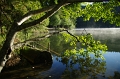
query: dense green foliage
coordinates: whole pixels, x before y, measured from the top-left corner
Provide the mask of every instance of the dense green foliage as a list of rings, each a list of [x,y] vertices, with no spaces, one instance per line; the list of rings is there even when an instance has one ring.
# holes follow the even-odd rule
[[[91,19],[89,18],[94,18],[95,21],[98,21],[102,19],[104,23],[105,22],[108,22],[112,24],[115,24],[116,26],[120,26],[120,24],[119,19],[120,21],[119,14],[120,2],[116,0],[109,0],[111,1],[104,3],[106,2],[96,2],[92,4],[88,4],[88,6],[87,3],[84,3],[85,6],[84,6],[83,7],[83,3],[77,3],[69,5],[64,7],[60,10],[53,16],[51,17],[50,21],[50,25],[55,26],[69,28],[74,28],[76,25],[76,18],[79,17],[83,17],[84,19],[84,21],[88,21]]]
[[[81,9],[81,7],[80,3],[75,3],[77,4],[72,3],[74,4],[71,4],[67,6],[63,7],[55,14],[50,18],[50,25],[53,26],[57,27],[60,28],[58,27],[64,28],[71,29],[75,28],[76,24],[76,20]]]
[[[64,57],[69,57],[73,56],[73,58],[77,56],[75,55],[79,55],[80,53],[80,56],[87,57],[89,57],[90,53],[93,53],[96,58],[97,58],[101,57],[103,60],[104,56],[103,58],[103,53],[107,50],[107,46],[103,44],[100,43],[100,41],[95,41],[92,36],[91,34],[76,36],[74,37],[68,34],[63,34],[64,37],[66,42],[69,42],[70,45],[74,47],[74,48],[66,50],[64,54],[66,56]]]
[[[95,19],[95,21],[97,21],[101,19],[103,19],[104,22],[108,21],[112,24],[116,24],[116,26],[120,26],[120,21],[119,23],[120,19],[119,14],[120,16],[119,10],[120,6],[120,2],[116,0],[110,0],[109,2],[105,3],[93,3],[92,5],[88,5],[83,9],[81,11],[81,15],[80,16],[84,17],[85,22],[86,21],[90,19],[91,17]]]

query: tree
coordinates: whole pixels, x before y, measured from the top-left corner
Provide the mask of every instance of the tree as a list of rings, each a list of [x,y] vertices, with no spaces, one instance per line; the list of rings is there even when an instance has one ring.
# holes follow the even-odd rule
[[[114,0],[112,0],[106,3],[93,3],[92,5],[88,5],[83,9],[81,11],[81,15],[79,16],[84,17],[85,22],[86,21],[90,20],[90,18],[94,18],[95,21],[97,21],[101,19],[105,22],[107,22],[107,21],[111,23],[111,24],[115,24],[116,26],[120,26],[120,21],[119,23],[120,19],[120,16],[119,18],[120,12],[119,13],[120,6],[120,2],[117,0],[112,1]]]
[[[94,2],[95,0],[65,0],[66,1],[58,0],[45,0],[45,3],[44,1],[42,6],[41,6],[38,4],[40,7],[36,9],[33,10],[33,7],[36,8],[33,2],[35,2],[37,5],[38,1],[36,0],[37,1],[29,0],[21,0],[19,5],[14,5],[17,4],[18,4],[19,1],[15,0],[8,1],[6,0],[1,0],[1,11],[7,19],[4,21],[8,20],[9,24],[11,25],[7,26],[3,25],[6,23],[2,24],[2,25],[6,27],[7,31],[6,37],[0,52],[0,60],[1,64],[0,66],[0,70],[2,70],[3,66],[4,66],[6,61],[10,58],[9,56],[11,52],[12,51],[14,50],[13,45],[14,40],[17,33],[18,32],[25,29],[29,28],[38,24],[40,24],[45,20],[51,16],[58,11],[61,7],[65,6],[69,5],[68,6],[73,3],[82,2],[86,2],[86,1],[90,2],[92,1]],[[32,6],[30,7],[29,7],[25,5],[22,4],[24,3],[29,3],[28,5]],[[5,10],[4,12],[4,7],[2,6],[7,6],[8,10]],[[12,14],[6,15],[5,12],[7,13],[11,13]],[[18,9],[21,9],[21,8],[25,11],[21,11]],[[17,7],[17,8],[14,6],[20,6],[21,4],[21,7]],[[97,0],[95,1],[99,1],[99,2],[103,0]],[[41,2],[44,0],[40,0]],[[80,11],[80,9],[77,10]],[[36,16],[37,15],[39,16]]]
[[[76,22],[75,24],[76,20],[77,17],[72,17],[71,15],[71,11],[74,11],[75,8],[79,8],[78,11],[80,8],[80,4],[72,4],[72,6],[67,7],[63,7],[56,13],[52,16],[50,18],[50,24],[52,27],[56,26],[54,27],[63,28],[70,29],[75,28]],[[72,15],[74,16],[73,13]],[[74,8],[73,9],[73,7],[74,7]],[[69,12],[69,10],[70,10],[70,11]],[[77,10],[76,9],[76,11],[77,11]]]

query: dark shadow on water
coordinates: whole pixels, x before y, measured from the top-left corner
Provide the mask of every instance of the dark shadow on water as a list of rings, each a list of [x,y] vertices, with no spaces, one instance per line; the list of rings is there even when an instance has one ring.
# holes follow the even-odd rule
[[[52,63],[50,64],[51,63],[47,64],[44,64],[34,65],[20,66],[22,67],[16,66],[18,67],[13,66],[12,68],[7,68],[3,69],[2,73],[0,73],[0,79],[37,79],[37,77],[36,76],[40,73],[42,72],[50,69],[52,65]]]
[[[15,57],[14,59],[14,56],[10,59],[8,61],[0,74],[0,79],[37,79],[37,78],[36,76],[40,73],[44,71],[46,71],[50,69],[53,63],[52,61],[52,57],[50,53],[45,51],[42,52],[38,50],[37,50],[30,49],[25,51],[21,50],[23,51],[21,52],[25,54],[22,54],[19,56],[21,60],[17,64],[10,66],[7,66],[7,64],[10,65],[9,64],[11,65],[12,63],[17,61]],[[40,77],[39,79],[41,79]],[[34,62],[31,62],[32,61]]]

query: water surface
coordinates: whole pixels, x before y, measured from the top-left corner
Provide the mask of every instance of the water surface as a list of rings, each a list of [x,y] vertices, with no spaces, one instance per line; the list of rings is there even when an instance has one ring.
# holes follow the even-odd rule
[[[83,58],[80,58],[80,61],[75,63],[72,63],[72,59],[63,59],[58,55],[64,52],[65,50],[69,48],[69,45],[64,43],[62,38],[58,35],[56,35],[46,40],[42,43],[39,44],[46,45],[50,42],[50,49],[54,51],[54,52],[52,55],[53,59],[53,63],[47,66],[41,67],[36,67],[30,66],[30,68],[24,69],[23,69],[19,71],[19,69],[13,72],[11,72],[12,74],[11,76],[12,78],[17,79],[51,79],[109,79],[113,77],[116,73],[120,73],[120,38],[120,29],[93,29],[89,28],[91,29],[77,29],[70,31],[73,33],[77,35],[88,33],[91,33],[96,40],[100,40],[100,41],[108,46],[108,51],[104,54],[105,60],[103,60],[95,59],[91,57],[87,59]],[[10,79],[10,77],[8,78],[7,78],[4,76],[5,79]],[[55,52],[59,54],[57,55],[55,53]],[[17,76],[17,78],[16,77],[14,78],[14,76]],[[10,74],[7,75],[10,76]]]
[[[103,67],[103,71],[97,70],[101,72],[105,71],[103,72],[105,73],[99,73],[95,74],[96,76],[91,77],[91,75],[90,74],[86,74],[86,72],[84,73],[80,71],[83,69],[79,68],[79,64],[78,63],[73,66],[72,68],[66,66],[69,65],[69,61],[67,65],[65,63],[61,62],[61,57],[58,57],[53,55],[53,63],[51,68],[47,71],[45,71],[39,74],[39,76],[43,76],[45,78],[47,77],[51,79],[51,78],[54,79],[82,79],[110,79],[110,77],[115,75],[115,72],[119,72],[120,74],[120,40],[119,42],[120,38],[120,29],[117,29],[117,30],[113,28],[114,29],[86,29],[86,31],[83,29],[78,29],[73,31],[71,31],[75,34],[79,35],[83,33],[92,33],[93,35],[96,40],[100,40],[103,44],[104,42],[108,47],[108,51],[104,54],[105,60],[103,62],[105,61],[105,65],[101,65],[100,63],[101,70]],[[64,45],[60,45],[59,47],[58,45],[59,48],[57,49],[54,48],[58,48],[55,46],[55,47],[53,46],[54,51],[63,52],[59,50],[60,47],[61,48],[65,46]],[[89,67],[92,68],[94,69],[94,67]],[[95,68],[98,69],[100,68]],[[51,41],[53,41],[52,39]]]

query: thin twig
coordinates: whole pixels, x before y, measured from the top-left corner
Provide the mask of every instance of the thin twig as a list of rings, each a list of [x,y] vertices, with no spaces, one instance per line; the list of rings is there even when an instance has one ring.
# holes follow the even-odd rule
[[[88,34],[85,28],[83,29],[85,30],[83,30],[81,35],[85,34],[83,32],[85,31],[86,34]]]

